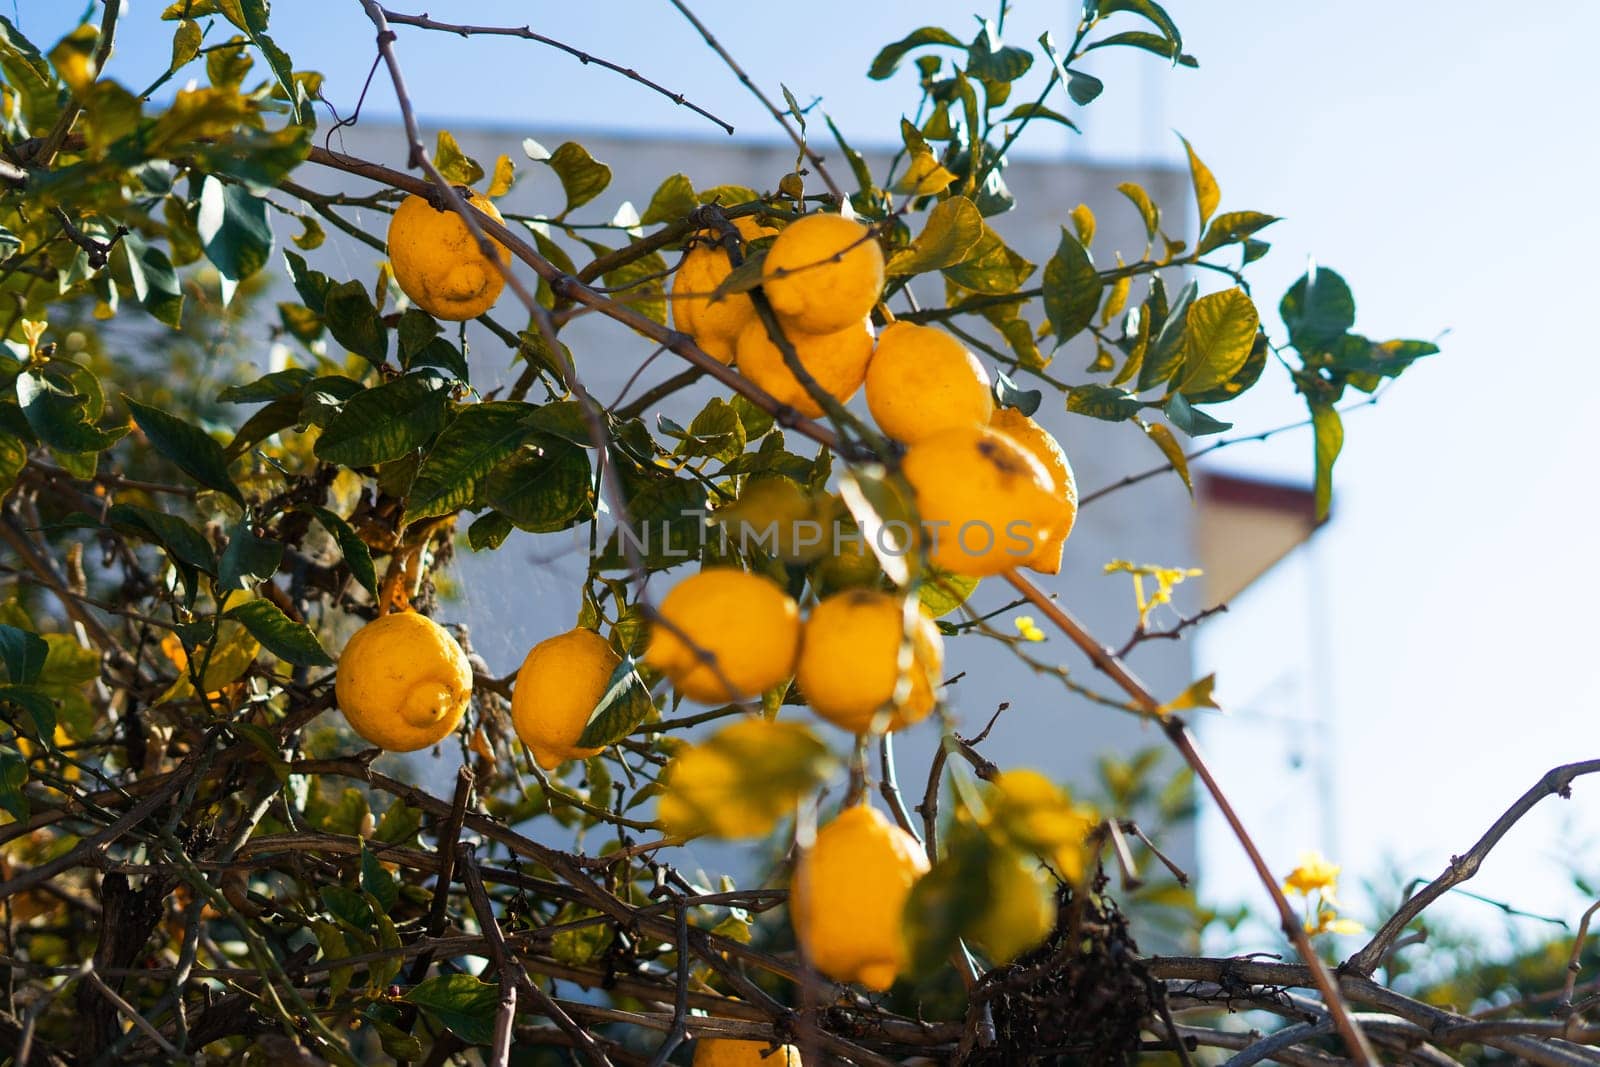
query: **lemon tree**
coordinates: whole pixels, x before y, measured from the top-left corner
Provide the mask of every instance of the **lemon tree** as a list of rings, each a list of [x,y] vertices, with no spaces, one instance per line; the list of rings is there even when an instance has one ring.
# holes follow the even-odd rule
[[[7,306],[0,366],[0,905],[5,919],[0,1044],[15,1063],[752,1063],[1017,1062],[1067,1048],[1096,1063],[1243,1040],[1214,1017],[1218,1001],[1279,1008],[1284,987],[1304,990],[1306,1060],[1428,1041],[1565,1064],[1593,1025],[1473,1024],[1368,981],[1416,912],[1399,911],[1334,980],[1316,946],[1349,933],[1328,860],[1291,874],[1259,869],[1271,943],[1299,963],[1150,960],[1137,947],[1148,922],[1193,948],[1226,932],[1160,848],[1161,825],[1189,814],[1195,778],[1256,853],[1186,731],[1185,715],[1215,705],[1210,678],[1180,693],[1152,693],[1053,597],[1082,502],[1069,451],[1032,417],[1046,403],[1148,440],[1156,474],[1190,483],[1188,462],[1275,359],[1306,403],[1320,511],[1344,437],[1340,403],[1374,393],[1436,347],[1358,334],[1352,289],[1333,269],[1311,269],[1270,310],[1248,284],[1274,216],[1222,206],[1219,181],[1188,144],[1193,203],[1158,204],[1136,183],[1121,184],[1143,247],[1107,248],[1087,207],[1063,208],[1055,254],[1033,264],[1002,239],[1008,153],[1042,124],[1069,128],[1104,88],[1084,58],[1111,48],[1175,70],[1196,65],[1175,22],[1154,0],[1090,0],[1074,15],[1069,43],[1006,41],[1001,15],[970,35],[925,25],[876,52],[866,75],[906,90],[889,163],[873,167],[819,110],[742,73],[796,148],[794,164],[754,189],[663,174],[645,211],[602,212],[613,171],[581,144],[513,140],[494,160],[470,158],[448,131],[423,140],[405,57],[436,31],[571,48],[517,27],[465,27],[361,4],[375,31],[349,50],[396,90],[407,139],[391,159],[344,155],[319,86],[274,39],[274,13],[257,0],[181,0],[162,8],[104,2],[60,42],[36,41],[0,16],[0,288]],[[1028,767],[998,767],[955,725],[946,692],[972,642],[1000,643],[1084,714],[1137,714],[1189,764],[1176,776],[1149,753],[1108,756],[1097,802]],[[499,549],[515,531],[588,547],[563,626],[537,637],[515,672],[497,677],[474,649],[451,559]],[[585,386],[578,317],[650,343],[675,372],[640,399],[601,404]],[[129,85],[104,68],[129,19],[161,19],[173,45]],[[1136,605],[1138,634],[1187,569],[1114,561],[1161,589]],[[531,167],[557,179],[535,216],[496,204]],[[376,267],[325,273],[304,255],[331,240],[359,245]],[[713,394],[685,426],[654,408],[694,382]],[[1367,1034],[1351,1007],[1358,994],[1397,1017]],[[730,853],[767,873],[745,885],[714,867]],[[1063,664],[1034,647],[1052,633],[1088,658]],[[963,682],[1005,713],[1005,678]],[[647,76],[584,52],[588,64],[661,92]],[[419,770],[430,750],[454,773],[454,789]],[[914,767],[894,746],[911,735],[935,754]],[[487,360],[507,371],[498,389],[471,378]],[[714,30],[677,5],[719,56]]]

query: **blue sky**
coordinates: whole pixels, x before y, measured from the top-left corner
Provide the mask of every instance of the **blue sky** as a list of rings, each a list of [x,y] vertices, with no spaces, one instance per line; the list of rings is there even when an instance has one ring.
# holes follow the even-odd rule
[[[1084,113],[1081,139],[1040,130],[1021,150],[1111,159],[1180,158],[1173,128],[1187,135],[1221,181],[1224,209],[1253,208],[1284,216],[1254,277],[1264,305],[1281,293],[1312,257],[1346,275],[1359,299],[1359,328],[1373,337],[1443,335],[1444,355],[1415,369],[1374,408],[1352,416],[1338,479],[1337,519],[1315,551],[1245,598],[1202,646],[1221,671],[1222,695],[1247,704],[1271,692],[1275,663],[1308,659],[1280,624],[1304,622],[1308,596],[1321,605],[1338,793],[1338,840],[1322,841],[1320,827],[1274,827],[1274,863],[1291,864],[1294,840],[1325,846],[1359,876],[1393,858],[1407,874],[1434,875],[1548,766],[1594,755],[1600,679],[1592,664],[1585,574],[1596,545],[1592,425],[1584,412],[1597,346],[1586,321],[1592,249],[1600,246],[1600,212],[1593,194],[1600,154],[1585,114],[1600,6],[1575,0],[1509,7],[1501,3],[1291,4],[1275,0],[1169,0],[1201,69],[1171,71],[1155,61],[1101,63],[1107,93]],[[464,42],[401,28],[399,53],[425,116],[501,125],[514,132],[562,126],[724,136],[704,120],[625,81],[523,41]],[[885,85],[862,78],[876,47],[925,22],[970,29],[972,0],[874,4],[821,0],[752,17],[750,3],[704,0],[695,9],[770,91],[783,81],[804,101],[816,96],[857,141],[885,143],[911,96],[907,73]],[[600,0],[583,5],[449,4],[452,18],[517,25],[537,11],[541,31],[635,67],[734,122],[741,137],[773,138],[770,122],[664,1]],[[1534,910],[1573,911],[1562,865],[1600,834],[1600,781],[1534,814],[1485,868],[1475,888]],[[367,71],[372,33],[357,4],[278,0],[273,31],[298,64],[329,71],[328,94],[348,113]],[[1243,715],[1207,736],[1228,773],[1294,787],[1279,764],[1281,730]],[[1309,438],[1294,434],[1226,452],[1229,467],[1301,480],[1309,470]],[[130,82],[161,69],[169,44],[135,19],[114,61]],[[1227,412],[1242,427],[1274,425],[1299,410],[1281,377]],[[1043,28],[1067,37],[1070,3],[1018,4],[1006,36],[1031,42]],[[23,30],[46,42],[70,26],[76,6],[35,0],[14,9]],[[1213,892],[1254,894],[1224,842],[1212,854]],[[392,117],[394,97],[380,74],[365,113]],[[1257,824],[1274,820],[1272,791],[1246,788]]]

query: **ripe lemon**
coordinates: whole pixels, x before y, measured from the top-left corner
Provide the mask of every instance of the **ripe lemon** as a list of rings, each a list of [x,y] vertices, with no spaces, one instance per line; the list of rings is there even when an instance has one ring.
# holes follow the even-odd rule
[[[1031,558],[1040,544],[1066,530],[1071,515],[1066,504],[1053,489],[1048,470],[1011,438],[992,429],[967,427],[947,430],[911,445],[902,460],[902,472],[913,489],[927,547],[928,561],[934,566],[957,574],[980,577],[1012,569]]]
[[[763,291],[785,327],[801,333],[824,334],[839,331],[866,317],[877,302],[884,283],[884,261],[880,245],[865,225],[837,214],[815,213],[794,221],[780,233],[769,250],[763,265]]]
[[[1041,943],[1053,929],[1057,911],[1054,893],[1037,861],[1032,857],[1008,848],[995,850],[987,865],[987,889],[982,918],[973,932],[975,939],[994,963],[1003,964]]]
[[[340,659],[336,682],[336,700],[352,730],[369,742],[388,751],[416,751],[436,744],[456,728],[470,700],[473,680],[471,668],[461,647],[442,626],[416,612],[400,612],[383,616],[365,625],[349,639]]]
[[[502,290],[505,280],[499,269],[483,255],[469,228],[453,210],[436,210],[424,196],[408,195],[391,218],[388,234],[389,259],[398,285],[416,305],[437,318],[458,321],[476,318],[494,305]],[[468,203],[497,221],[502,217],[489,199],[478,194],[469,195]],[[510,264],[510,251],[496,242],[499,256],[504,264]]]
[[[866,375],[867,404],[880,429],[892,437],[909,445],[948,428],[987,425],[994,411],[989,376],[979,360],[951,335],[937,328],[897,322],[884,328]]]
[[[692,1063],[694,1067],[801,1067],[802,1061],[799,1049],[791,1045],[783,1045],[770,1052],[771,1044],[765,1041],[722,1038],[702,1038],[697,1041]]]
[[[621,659],[602,636],[590,629],[580,627],[537,643],[529,652],[517,674],[512,697],[512,713],[515,730],[540,767],[550,771],[569,759],[583,759],[599,753],[602,749],[576,747],[591,714],[607,690],[613,671],[621,664]]]
[[[732,568],[720,567],[705,570],[680,582],[662,600],[658,612],[665,621],[653,626],[644,662],[664,673],[683,696],[707,704],[755,697],[792,675],[800,638],[798,607],[773,580]]]
[[[791,880],[789,908],[796,936],[815,968],[840,982],[858,981],[875,990],[887,990],[909,961],[901,914],[913,884],[929,870],[927,858],[917,841],[865,803],[846,810],[818,832],[814,846],[803,855]]]
[[[691,335],[702,350],[724,364],[732,363],[736,339],[745,324],[755,318],[755,308],[748,293],[734,293],[713,302],[709,297],[731,272],[732,266],[728,254],[712,233],[702,232],[684,254],[674,275],[669,291],[674,327]],[[762,226],[752,217],[741,217],[732,221],[745,242],[777,233],[775,229]]]
[[[842,403],[847,402],[862,385],[873,350],[873,338],[868,321],[863,318],[845,329],[827,334],[809,334],[785,331],[801,363],[824,391]],[[738,336],[736,350],[740,371],[772,396],[810,418],[819,417],[824,411],[789,369],[778,346],[772,341],[759,318],[752,318]]]
[[[822,600],[812,611],[804,627],[795,678],[810,707],[819,717],[856,734],[867,732],[879,710],[891,704],[902,677],[900,657],[906,631],[903,599],[875,589],[850,589]],[[894,706],[886,727],[892,731],[921,720],[933,709],[942,666],[943,642],[933,621],[913,607],[912,661],[907,672],[909,689],[902,703]]]
[[[1078,494],[1073,472],[1066,455],[1056,439],[1033,419],[1012,408],[997,408],[989,426],[1011,437],[1043,465],[1050,476],[1052,488],[1068,507],[1064,530],[1042,540],[1034,553],[1022,564],[1041,573],[1054,574],[1059,572],[1064,545],[1075,523],[1078,503]]]

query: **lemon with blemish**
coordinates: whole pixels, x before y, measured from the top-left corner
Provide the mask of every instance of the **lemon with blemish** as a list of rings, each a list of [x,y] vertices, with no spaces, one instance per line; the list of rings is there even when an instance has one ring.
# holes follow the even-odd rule
[[[391,219],[387,242],[390,262],[396,282],[416,306],[438,318],[453,321],[473,319],[489,310],[500,296],[505,280],[502,271],[484,254],[463,219],[451,209],[437,210],[427,198],[413,194],[406,197]],[[476,193],[466,197],[471,205],[497,221],[503,220],[490,199]],[[510,250],[494,241],[501,262],[510,265]]]

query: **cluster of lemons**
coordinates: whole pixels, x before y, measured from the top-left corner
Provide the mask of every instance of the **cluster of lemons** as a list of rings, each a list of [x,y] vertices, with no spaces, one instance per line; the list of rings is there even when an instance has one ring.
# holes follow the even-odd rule
[[[812,382],[798,380],[748,293],[715,294],[734,268],[724,245],[707,233],[692,240],[674,276],[672,304],[675,325],[715,359],[730,365],[781,403],[812,419],[825,413],[815,388],[844,404],[865,386],[867,408],[881,431],[904,447],[898,463],[922,522],[921,547],[934,568],[979,577],[1021,566],[1055,574],[1078,510],[1074,475],[1059,442],[1026,414],[995,406],[986,369],[954,336],[934,327],[891,321],[875,336],[870,316],[881,298],[885,279],[883,252],[869,227],[837,214],[814,212],[775,230],[746,217],[734,221],[741,242],[773,238],[762,264],[762,288],[786,342]],[[815,715],[853,734],[899,729],[927,717],[936,702],[944,655],[939,632],[914,599],[872,588],[850,588],[823,598],[805,620],[789,593],[766,576],[715,566],[681,581],[662,601],[644,659],[688,699],[714,704],[752,698],[794,678]],[[790,910],[797,937],[814,967],[834,979],[886,990],[907,964],[900,915],[912,886],[930,867],[919,842],[867,804],[856,804],[821,828],[792,875]],[[345,646],[336,685],[338,705],[357,734],[388,751],[412,751],[435,745],[457,727],[471,697],[472,671],[460,646],[441,626],[414,612],[398,612],[368,623]],[[599,633],[579,627],[536,644],[518,671],[512,699],[514,728],[541,768],[597,754],[576,744],[622,659]],[[395,280],[419,308],[454,322],[479,316],[495,304],[505,281],[457,216],[413,195],[395,212],[388,237]],[[710,1039],[700,1042],[694,1061],[707,1067],[762,1062],[799,1063],[798,1050],[757,1041]],[[469,202],[493,218],[501,217],[487,198],[473,195]]]
[[[885,277],[883,252],[869,227],[838,214],[812,213],[777,232],[743,216],[733,223],[746,243],[776,234],[762,262],[762,289],[783,336],[812,382],[811,390],[797,378],[748,293],[716,294],[734,268],[724,244],[703,234],[685,253],[672,282],[674,324],[717,360],[736,364],[741,373],[777,400],[811,419],[824,414],[814,388],[844,404],[863,388],[872,417],[882,431],[906,447],[900,469],[914,492],[931,564],[957,574],[983,576],[1022,566],[1054,574],[1059,568],[1062,548],[1076,518],[1077,494],[1072,469],[1058,442],[1031,418],[1013,409],[995,407],[986,368],[955,337],[935,327],[892,321],[874,338],[870,315],[882,295]]]

